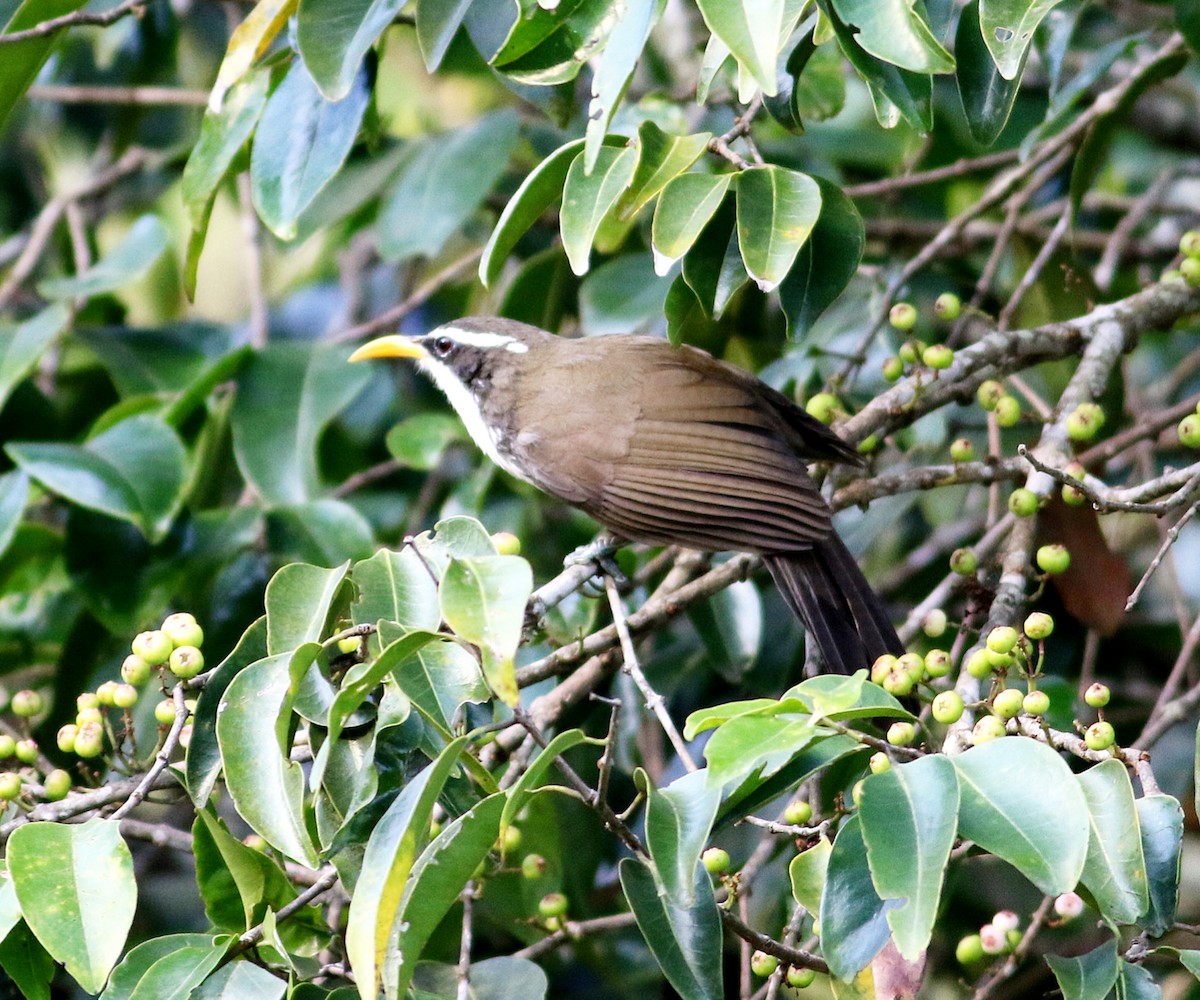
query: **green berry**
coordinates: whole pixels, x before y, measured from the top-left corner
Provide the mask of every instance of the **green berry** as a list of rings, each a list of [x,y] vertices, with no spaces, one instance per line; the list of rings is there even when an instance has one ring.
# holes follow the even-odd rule
[[[729,869],[731,862],[730,855],[724,849],[717,847],[710,847],[701,854],[701,861],[706,870],[711,874],[721,874]]]
[[[1066,571],[1070,564],[1070,554],[1066,547],[1060,544],[1050,544],[1039,547],[1036,553],[1036,562],[1039,568],[1044,572],[1051,575],[1057,575]]]
[[[897,658],[897,668],[908,673],[915,684],[921,682],[925,675],[925,667],[924,658],[917,652],[908,652]]]
[[[1182,272],[1176,268],[1168,268],[1161,273],[1159,281],[1165,284],[1176,282],[1184,282],[1184,278]]]
[[[132,652],[152,667],[160,666],[167,661],[174,646],[169,637],[160,630],[153,630],[140,633],[132,641]]]
[[[898,698],[902,698],[911,694],[915,684],[911,674],[904,670],[898,668],[885,677],[881,686],[890,694]]]
[[[100,705],[106,707],[112,707],[114,703],[113,698],[117,683],[110,680],[102,683],[96,690],[96,696]]]
[[[1014,490],[1010,495],[1008,501],[1008,508],[1016,517],[1029,517],[1036,513],[1039,505],[1037,495],[1030,490],[1022,487]]]
[[[983,680],[989,677],[993,671],[993,665],[986,649],[978,649],[968,658],[965,667],[968,675],[978,680]]]
[[[202,647],[204,635],[203,631],[192,614],[184,612],[169,615],[163,622],[160,629],[170,640],[175,647],[190,646],[197,648]]]
[[[77,696],[76,700],[77,708],[80,712],[91,709],[99,709],[101,703],[99,698],[95,692],[83,692]]]
[[[923,353],[926,346],[923,341],[913,339],[905,342],[900,347],[897,354],[903,365],[914,365],[918,363]]]
[[[1025,713],[1032,716],[1043,716],[1050,708],[1051,704],[1049,696],[1042,690],[1033,690],[1024,696],[1022,708]]]
[[[869,454],[878,448],[879,440],[878,435],[874,434],[870,434],[859,442],[856,447],[856,451],[860,454]]]
[[[32,739],[22,739],[16,743],[15,750],[15,755],[22,763],[31,764],[35,763],[38,759],[39,755],[39,748],[37,743]]]
[[[21,793],[23,782],[21,776],[14,772],[5,772],[0,774],[0,801],[12,801],[19,797]]]
[[[990,631],[986,643],[988,650],[999,653],[1010,653],[1016,645],[1019,637],[1015,628],[1008,626],[998,626]]]
[[[1181,275],[1188,285],[1192,287],[1200,286],[1200,258],[1192,257],[1186,257],[1181,262],[1178,269]]]
[[[1004,721],[994,715],[985,715],[977,720],[972,731],[973,741],[977,746],[1005,736],[1006,732]]]
[[[751,955],[750,965],[752,972],[757,976],[761,978],[766,978],[772,975],[778,967],[779,963],[779,958],[761,951],[756,951]]]
[[[39,714],[43,708],[43,699],[37,691],[27,689],[19,691],[13,695],[10,707],[12,712],[20,718],[30,718]]]
[[[135,654],[130,653],[124,660],[121,667],[121,677],[128,684],[140,685],[146,683],[152,674],[153,668],[144,660]]]
[[[958,463],[964,463],[972,461],[975,456],[975,450],[973,444],[969,439],[963,438],[959,438],[952,442],[949,449],[950,456],[953,462]]]
[[[1054,626],[1054,621],[1051,615],[1044,612],[1032,612],[1025,620],[1023,627],[1025,635],[1034,640],[1043,640],[1052,634]]]
[[[82,758],[87,759],[99,756],[104,751],[104,735],[102,725],[96,722],[89,722],[79,727],[74,743],[74,753]]]
[[[1086,442],[1095,438],[1103,423],[1103,411],[1099,410],[1099,416],[1097,416],[1098,407],[1093,404],[1081,404],[1067,416],[1065,423],[1066,430],[1070,440],[1078,442]]]
[[[1069,892],[1058,895],[1055,900],[1053,905],[1056,914],[1065,922],[1076,918],[1083,912],[1084,903],[1081,897],[1075,892]]]
[[[874,662],[871,669],[870,678],[872,682],[881,685],[886,677],[897,667],[898,659],[894,654],[881,654]]]
[[[938,693],[933,700],[931,710],[933,718],[941,724],[949,725],[959,721],[964,711],[963,698],[955,691],[949,690]]]
[[[789,825],[800,826],[807,826],[811,821],[813,814],[812,807],[807,801],[796,799],[790,802],[786,808],[783,817],[784,822]]]
[[[1200,415],[1193,413],[1183,418],[1178,426],[1177,431],[1180,442],[1188,448],[1200,448]]]
[[[1084,701],[1090,707],[1098,709],[1107,706],[1111,698],[1111,691],[1106,685],[1097,682],[1090,685],[1084,695]]]
[[[889,322],[894,329],[903,332],[913,329],[916,324],[918,316],[917,309],[909,302],[899,302],[892,306],[889,312]]]
[[[1009,428],[1014,426],[1020,421],[1021,415],[1020,403],[1013,397],[1005,394],[996,404],[995,413],[997,424],[1002,428]]]
[[[839,401],[835,395],[825,392],[820,392],[811,397],[806,404],[805,408],[807,413],[815,419],[824,424],[828,425],[832,424],[840,407]]]
[[[955,956],[960,965],[967,966],[980,961],[984,956],[980,934],[972,934],[964,937],[958,942],[955,952]]]
[[[925,349],[922,355],[922,362],[928,367],[935,370],[944,370],[950,367],[953,363],[955,355],[951,348],[942,344],[935,344]]]
[[[1067,506],[1074,507],[1082,506],[1086,501],[1087,497],[1083,492],[1069,485],[1063,485],[1061,491],[1061,496],[1062,500]]]
[[[56,744],[59,750],[64,753],[70,753],[74,751],[74,746],[78,731],[78,725],[74,724],[66,724],[59,729],[56,738]]]
[[[568,897],[560,892],[553,892],[543,896],[538,904],[538,913],[542,918],[562,917],[567,913],[569,905]]]
[[[167,698],[157,704],[154,711],[155,721],[161,725],[168,726],[174,722],[176,717],[176,709],[173,700]]]
[[[1023,708],[1024,695],[1017,688],[1007,688],[996,695],[993,701],[992,708],[996,716],[1002,719],[1013,718],[1020,714]]]
[[[1004,671],[1011,667],[1015,661],[1014,655],[1010,653],[1004,653],[985,648],[984,653],[992,669],[996,671]]]
[[[852,787],[851,792],[851,801],[856,807],[860,805],[865,779],[857,781]]]
[[[99,708],[83,708],[78,711],[76,717],[76,724],[80,726],[90,723],[100,723],[103,719],[103,714]]]
[[[5,760],[16,755],[17,740],[7,733],[0,733],[0,760]]]
[[[870,758],[868,764],[870,771],[874,774],[883,773],[891,768],[891,762],[886,753],[880,751],[873,754]]]
[[[361,639],[357,636],[350,636],[337,640],[336,647],[339,653],[343,655],[348,655],[357,653],[361,645]]]
[[[909,746],[914,740],[916,733],[914,724],[903,721],[892,723],[887,732],[886,737],[888,744],[895,746]]]
[[[904,370],[904,362],[897,356],[891,356],[884,361],[882,368],[882,374],[886,381],[891,382],[897,381],[902,377]]]
[[[1008,948],[1007,933],[988,922],[980,928],[981,947],[985,955],[992,956],[1003,954]]]
[[[113,703],[115,707],[123,709],[128,709],[137,703],[139,695],[138,689],[131,684],[119,684],[113,694]]]
[[[943,321],[952,322],[960,316],[962,304],[958,295],[951,292],[944,292],[936,298],[933,308],[936,316]]]
[[[541,877],[546,871],[548,867],[548,863],[545,857],[539,854],[533,853],[529,853],[523,859],[521,865],[521,873],[523,878],[532,881]]]
[[[1179,243],[1179,249],[1180,253],[1188,257],[1195,258],[1200,258],[1200,230],[1194,229],[1183,234]]]
[[[988,379],[979,385],[976,392],[977,400],[982,408],[987,411],[994,411],[997,405],[1006,395],[1003,385],[999,381]]]
[[[44,798],[48,801],[60,801],[66,798],[70,791],[73,783],[71,776],[66,770],[56,769],[49,772],[43,780]]]
[[[971,548],[959,548],[952,553],[949,563],[951,570],[960,575],[973,575],[977,569],[977,557]]]
[[[185,680],[195,677],[204,670],[204,661],[203,654],[193,646],[182,646],[173,650],[169,658],[169,666],[172,673],[180,679]]]
[[[1084,735],[1084,741],[1088,748],[1094,751],[1102,751],[1111,748],[1115,741],[1115,732],[1111,724],[1105,721],[1098,721],[1087,728]]]
[[[521,542],[519,537],[511,532],[503,531],[492,534],[491,539],[499,555],[519,555],[521,551]]]
[[[945,633],[948,623],[947,613],[942,608],[934,608],[926,614],[922,622],[922,629],[925,635],[931,638],[937,638]]]
[[[787,984],[792,987],[798,989],[806,988],[814,982],[816,977],[816,972],[811,969],[790,966],[785,977]]]
[[[501,841],[498,845],[501,852],[506,855],[510,853],[515,852],[522,842],[523,836],[522,832],[518,826],[510,825],[505,828]]]
[[[951,669],[952,663],[950,655],[947,651],[940,649],[933,649],[925,654],[925,672],[931,678],[939,678],[947,676]]]

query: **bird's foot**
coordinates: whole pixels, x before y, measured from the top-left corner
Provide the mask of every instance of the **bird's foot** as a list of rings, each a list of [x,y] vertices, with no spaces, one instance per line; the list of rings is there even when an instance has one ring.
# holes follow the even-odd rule
[[[600,571],[588,580],[581,589],[587,595],[597,597],[604,594],[604,577],[612,578],[619,591],[625,592],[631,586],[631,582],[616,562],[615,553],[621,546],[620,540],[608,535],[602,535],[594,541],[578,548],[564,559],[564,567],[583,566],[591,564]]]

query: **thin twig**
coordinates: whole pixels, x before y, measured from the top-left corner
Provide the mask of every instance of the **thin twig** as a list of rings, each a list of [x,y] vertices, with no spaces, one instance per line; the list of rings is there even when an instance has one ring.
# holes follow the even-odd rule
[[[177,683],[172,691],[172,698],[175,708],[175,717],[152,766],[124,803],[109,817],[117,822],[139,805],[154,786],[159,775],[170,765],[171,755],[178,746],[179,738],[190,712],[185,702],[183,686]]]
[[[468,880],[459,896],[463,906],[461,927],[459,957],[455,972],[457,986],[456,995],[458,1000],[469,1000],[471,994],[470,983],[470,971],[473,931],[473,909],[475,886],[474,880]]]
[[[31,28],[0,35],[0,46],[49,36],[61,30],[76,26],[107,26],[130,14],[141,16],[143,8],[149,4],[152,0],[126,0],[110,10],[95,14],[81,11],[73,12],[44,21]]]
[[[277,923],[286,920],[332,888],[337,882],[339,877],[336,867],[329,865],[320,871],[317,879],[290,902],[276,910],[275,917]],[[244,932],[226,955],[227,959],[233,958],[255,946],[264,936],[264,927],[261,923]]]
[[[84,85],[36,84],[27,88],[26,95],[29,99],[49,101],[65,104],[125,104],[141,106],[188,106],[205,107],[209,100],[209,92],[175,87],[153,86],[92,86]]]

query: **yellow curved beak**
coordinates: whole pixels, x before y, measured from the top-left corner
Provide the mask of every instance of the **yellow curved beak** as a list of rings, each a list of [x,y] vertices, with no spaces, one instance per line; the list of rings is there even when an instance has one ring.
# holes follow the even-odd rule
[[[357,348],[348,359],[349,363],[367,359],[382,358],[407,358],[419,360],[429,356],[424,347],[412,338],[400,335],[388,335],[370,341]]]

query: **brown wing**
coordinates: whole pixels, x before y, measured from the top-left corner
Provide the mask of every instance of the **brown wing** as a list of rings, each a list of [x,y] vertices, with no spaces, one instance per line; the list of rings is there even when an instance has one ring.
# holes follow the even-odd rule
[[[636,338],[604,338],[602,383],[595,378],[600,357],[587,342],[561,346],[553,380],[537,380],[548,387],[536,400],[526,395],[516,447],[522,450],[528,467],[537,468],[536,485],[584,508],[607,527],[633,540],[681,544],[701,549],[781,552],[802,548],[831,533],[830,511],[807,474],[805,460],[795,452],[796,436],[756,380],[699,352],[675,349],[661,341]]]

